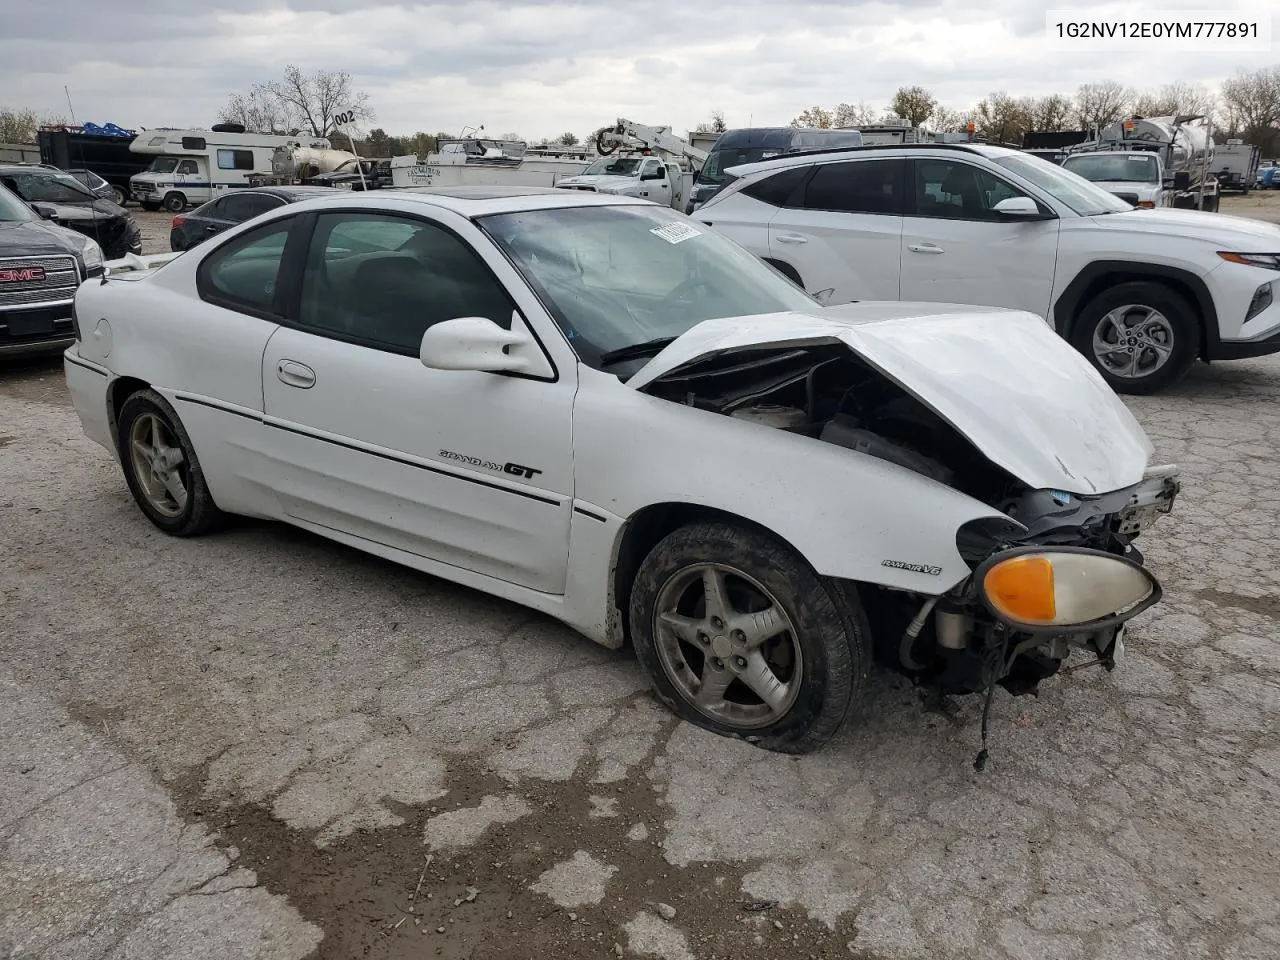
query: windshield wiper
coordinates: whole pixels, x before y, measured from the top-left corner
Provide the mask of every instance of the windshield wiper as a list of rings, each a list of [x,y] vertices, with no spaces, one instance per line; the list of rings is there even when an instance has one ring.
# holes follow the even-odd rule
[[[655,355],[675,340],[676,336],[668,336],[653,339],[633,344],[605,352],[600,357],[598,362],[602,365],[610,365],[623,361]]]

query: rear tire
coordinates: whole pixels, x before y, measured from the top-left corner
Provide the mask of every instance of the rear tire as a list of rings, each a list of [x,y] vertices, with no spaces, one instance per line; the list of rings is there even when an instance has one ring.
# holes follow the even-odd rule
[[[859,700],[869,670],[868,627],[856,595],[820,578],[794,550],[774,538],[750,528],[722,522],[702,522],[680,528],[661,540],[643,561],[633,584],[629,614],[631,634],[638,659],[648,672],[656,696],[681,718],[719,735],[743,739],[770,750],[797,754],[811,752],[829,739],[843,723],[851,705]],[[709,600],[707,582],[718,585]]]
[[[186,209],[187,203],[186,197],[181,192],[170,192],[163,198],[163,206],[168,212],[175,213],[179,213]]]
[[[1199,351],[1201,324],[1187,301],[1168,287],[1151,281],[1133,281],[1118,284],[1105,290],[1086,305],[1078,314],[1072,329],[1071,343],[1088,359],[1117,393],[1139,395],[1155,393],[1179,380],[1192,366]]]
[[[130,395],[122,405],[117,424],[118,449],[126,481],[140,509],[155,526],[171,535],[185,537],[202,534],[221,524],[226,517],[213,500],[190,438],[173,408],[161,395],[149,388]]]

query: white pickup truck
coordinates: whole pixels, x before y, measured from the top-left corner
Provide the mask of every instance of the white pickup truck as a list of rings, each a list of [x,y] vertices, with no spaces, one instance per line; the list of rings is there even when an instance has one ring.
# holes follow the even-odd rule
[[[656,156],[642,155],[613,155],[602,157],[591,164],[579,175],[563,178],[556,183],[557,188],[587,191],[612,195],[637,197],[682,211],[692,183],[693,174],[680,169],[675,163]]]
[[[1161,159],[1155,152],[1135,151],[1095,151],[1068,155],[1061,163],[1063,168],[1094,183],[1099,187],[1136,206],[1150,209],[1165,206],[1165,199],[1163,186],[1164,174]]]

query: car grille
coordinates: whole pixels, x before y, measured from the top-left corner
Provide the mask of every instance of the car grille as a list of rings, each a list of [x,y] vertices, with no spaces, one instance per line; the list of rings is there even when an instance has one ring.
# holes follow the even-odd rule
[[[39,267],[46,272],[43,280],[8,282],[0,283],[0,308],[68,301],[72,299],[80,281],[79,271],[75,259],[70,256],[50,256],[46,257],[0,258],[0,271]]]

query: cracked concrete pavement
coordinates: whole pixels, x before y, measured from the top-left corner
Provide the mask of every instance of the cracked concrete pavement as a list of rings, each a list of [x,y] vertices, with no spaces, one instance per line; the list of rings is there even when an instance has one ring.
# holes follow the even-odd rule
[[[1141,544],[1166,587],[1166,601],[1131,627],[1126,658],[1113,674],[1089,671],[1048,681],[1038,699],[996,696],[991,765],[974,773],[980,703],[974,698],[931,713],[904,681],[877,673],[862,708],[827,749],[802,759],[775,755],[680,724],[654,703],[630,654],[605,650],[530,612],[277,525],[243,523],[222,534],[187,542],[162,536],[135,510],[115,463],[82,436],[54,363],[9,366],[0,384],[0,955],[22,957],[582,956],[914,958],[1268,960],[1280,954],[1280,493],[1280,358],[1199,367],[1171,393],[1131,401],[1162,459],[1182,465],[1185,489],[1177,508]]]

